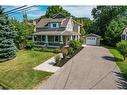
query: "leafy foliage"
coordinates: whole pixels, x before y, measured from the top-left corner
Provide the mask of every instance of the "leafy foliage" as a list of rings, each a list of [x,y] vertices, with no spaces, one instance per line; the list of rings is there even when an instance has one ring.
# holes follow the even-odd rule
[[[48,48],[46,47],[38,48],[35,47],[31,49],[34,51],[36,51],[47,52],[60,53],[62,51],[58,48],[54,49],[52,48]]]
[[[32,47],[34,43],[30,42],[32,41],[32,34],[34,31],[34,29],[32,25],[27,18],[27,15],[26,14],[22,16],[24,17],[23,22],[19,22],[15,20],[13,20],[13,19],[9,21],[15,26],[18,31],[18,33],[16,34],[18,34],[15,40],[16,45],[18,48],[19,49],[23,49],[27,47]],[[27,46],[30,45],[32,46]]]
[[[76,17],[73,19],[77,20],[75,21],[83,25],[83,27],[81,27],[81,35],[83,35],[83,36],[87,34],[89,31],[89,27],[93,21],[88,18],[84,17],[83,18],[79,17],[78,18]]]
[[[55,60],[57,66],[58,64],[59,66],[61,58],[59,54],[55,56]]]
[[[15,29],[14,26],[9,23],[9,20],[7,15],[4,15],[3,10],[3,9],[0,5],[0,59],[9,58],[16,56],[16,48],[14,43],[14,39],[16,35]]]
[[[80,48],[81,46],[81,45],[80,41],[72,40],[71,40],[69,44],[69,47],[73,48],[75,50]]]
[[[119,22],[115,22],[112,20],[116,19],[118,20],[119,18],[125,14],[127,7],[125,6],[98,6],[92,10],[92,14],[96,22],[95,23],[94,27],[96,27],[96,33],[103,37],[104,39],[105,45],[108,41],[109,42],[110,39],[109,38],[111,38],[111,36],[109,37],[109,35],[107,40],[107,38],[106,38],[108,34],[110,34],[110,33],[108,33],[106,33],[110,31],[110,32],[114,32],[110,30],[112,29],[110,28],[114,28],[115,31],[115,27],[117,27],[112,24],[117,24],[117,25],[122,32],[121,28],[123,26],[117,23]],[[116,31],[119,32],[119,31],[120,30]],[[113,43],[112,41],[111,43]],[[114,34],[112,33],[111,34]]]
[[[125,24],[120,20],[112,20],[108,27],[107,28],[107,32],[105,32],[105,39],[108,45],[115,46],[117,42],[118,43],[121,39],[121,35],[125,26]]]
[[[67,16],[72,16],[68,11],[64,10],[61,6],[56,5],[54,6],[48,6],[47,10],[45,15],[40,17],[40,19],[43,18],[51,18],[55,15],[59,13],[64,14],[62,15],[69,17]]]
[[[69,47],[68,52],[68,53],[70,56],[73,55],[74,51],[75,50],[71,47]]]
[[[117,47],[121,54],[123,55],[124,59],[124,61],[127,54],[127,42],[126,41],[122,41],[122,42],[117,43]]]

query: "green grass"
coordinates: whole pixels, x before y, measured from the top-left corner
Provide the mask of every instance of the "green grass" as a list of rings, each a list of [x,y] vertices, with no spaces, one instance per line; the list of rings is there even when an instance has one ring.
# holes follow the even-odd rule
[[[27,51],[21,50],[23,51],[19,51],[17,52],[17,56],[16,58],[5,62],[1,62],[0,65],[0,82],[6,84],[6,86],[7,86],[12,89],[31,89],[35,86],[40,82],[48,78],[52,73],[40,71],[37,71],[33,70],[34,67],[47,60],[53,56],[55,54],[51,53],[34,51]]]
[[[127,80],[127,57],[124,61],[123,59],[125,59],[123,57],[117,49],[112,47],[107,47],[113,55],[115,58],[115,60],[118,66],[123,74],[123,75]]]

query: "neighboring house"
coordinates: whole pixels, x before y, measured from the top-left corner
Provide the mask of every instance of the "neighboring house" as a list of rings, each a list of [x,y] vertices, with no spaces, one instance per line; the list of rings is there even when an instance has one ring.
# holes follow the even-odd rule
[[[69,41],[72,40],[79,40],[80,38],[80,28],[81,24],[78,23],[71,18],[73,17],[65,17],[65,16],[61,14],[58,14],[52,18],[44,18],[42,19],[38,22],[34,22],[35,28],[35,33],[33,35],[33,41],[34,41],[36,46],[41,46],[46,45],[48,47],[57,47],[64,46],[68,45]]]
[[[127,41],[127,28],[125,28],[121,36],[121,41]]]
[[[94,34],[91,33],[91,34],[86,35],[85,37],[85,41],[86,45],[95,45],[99,46],[100,44],[101,36]]]

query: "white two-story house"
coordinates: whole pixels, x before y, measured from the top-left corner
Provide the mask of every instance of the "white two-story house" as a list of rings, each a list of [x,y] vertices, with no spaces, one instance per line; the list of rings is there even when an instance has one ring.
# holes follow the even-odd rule
[[[52,18],[44,18],[39,21],[38,22],[34,21],[35,29],[34,28],[35,32],[33,35],[33,41],[34,41],[36,46],[41,46],[46,45],[48,47],[57,47],[64,46],[68,45],[69,41],[72,40],[79,40],[80,38],[80,30],[81,24],[78,23],[71,18],[73,17],[65,17],[65,16],[61,14],[58,14],[56,15]]]

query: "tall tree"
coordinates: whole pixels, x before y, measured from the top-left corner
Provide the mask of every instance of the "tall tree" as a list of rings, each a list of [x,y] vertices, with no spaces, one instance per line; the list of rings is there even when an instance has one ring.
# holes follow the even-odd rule
[[[11,25],[9,21],[8,16],[3,13],[4,9],[0,6],[0,59],[10,58],[16,56],[16,48],[14,43],[14,39],[16,35],[15,28]]]
[[[96,24],[95,25],[97,29],[95,30],[97,30],[97,34],[101,35],[104,39],[104,43],[105,42],[109,39],[105,39],[106,35],[105,35],[108,30],[107,29],[107,28],[112,20],[115,19],[116,19],[120,16],[124,14],[127,8],[126,6],[98,6],[92,10],[92,14],[95,20],[96,20]]]
[[[68,11],[64,10],[61,6],[55,5],[57,6],[49,6],[46,12],[45,16],[48,17],[53,17],[55,14],[60,13],[61,13],[66,16],[71,16],[71,15]]]
[[[43,18],[51,18],[55,15],[59,13],[64,14],[62,15],[69,17],[67,16],[72,16],[69,12],[63,9],[62,6],[54,5],[52,6],[48,6],[47,10],[45,15],[40,17],[40,19]]]
[[[23,49],[27,47],[27,43],[29,43],[29,41],[32,42],[31,39],[32,41],[32,34],[34,31],[33,25],[30,23],[26,13],[23,15],[23,22],[18,22],[17,20],[11,19],[10,21],[16,28],[18,30],[17,35],[15,41],[16,45],[18,49]]]

